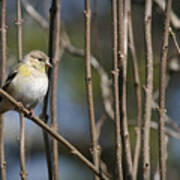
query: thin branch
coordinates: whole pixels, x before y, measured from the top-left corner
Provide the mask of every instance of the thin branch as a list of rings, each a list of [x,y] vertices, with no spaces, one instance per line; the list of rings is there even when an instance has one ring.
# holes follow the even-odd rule
[[[170,13],[170,20],[172,24],[174,27],[174,28],[179,29],[180,27],[180,20],[176,14],[172,11]],[[155,3],[159,6],[161,10],[165,12],[166,1],[164,0],[154,0]]]
[[[143,148],[142,146],[143,152],[143,179],[145,180],[149,180],[150,178],[150,128],[151,116],[152,108],[151,106],[152,102],[153,82],[153,56],[152,45],[151,28],[152,8],[152,0],[148,0],[146,1],[145,10],[145,17],[144,21],[145,27],[145,35],[146,55],[146,84],[144,88],[145,92],[145,96],[144,115],[143,134]]]
[[[84,11],[85,19],[85,48],[86,70],[86,83],[87,91],[88,107],[90,123],[91,144],[92,147],[91,148],[93,159],[94,165],[95,163],[96,168],[99,168],[99,154],[97,138],[96,131],[95,117],[94,112],[93,93],[92,81],[91,68],[90,62],[91,60],[91,47],[90,49],[91,43],[91,34],[90,36],[91,30],[91,15],[90,2],[89,0],[85,0],[85,13]],[[98,180],[99,179],[96,175],[94,178],[94,179]]]
[[[2,89],[0,87],[0,95],[7,99],[11,104],[15,106],[17,110],[21,111],[25,116],[31,120],[40,127],[45,130],[45,131],[68,149],[69,153],[71,153],[75,156],[87,167],[98,176],[102,179],[108,179],[108,178],[104,173],[103,171],[99,171],[99,169],[97,168],[84,156],[71,144],[57,132],[55,131],[40,119],[32,114],[29,110],[23,107],[22,106],[22,105],[18,103],[15,99]]]
[[[165,105],[165,99],[166,81],[166,77],[167,59],[168,48],[169,34],[170,16],[172,0],[168,0],[167,3],[166,10],[166,14],[164,31],[164,35],[161,53],[161,57],[160,74],[160,79],[159,98],[159,139],[159,160],[160,172],[160,176],[161,180],[165,180],[166,178],[166,155],[165,132],[164,128],[165,124],[165,116],[166,112]]]
[[[31,15],[31,18],[32,16],[34,20],[35,18],[36,22],[38,22],[41,26],[43,28],[48,29],[49,25],[49,23],[39,14],[27,0],[21,0],[22,2],[22,4],[25,9],[27,13]]]
[[[130,4],[128,20],[129,26],[129,46],[132,57],[133,69],[134,84],[136,92],[137,111],[137,119],[136,136],[136,142],[134,155],[133,164],[133,174],[134,180],[137,179],[137,174],[139,162],[139,157],[141,149],[141,134],[142,116],[142,99],[140,82],[138,66],[135,45],[133,31],[132,19],[131,14],[131,4]]]
[[[117,20],[118,22],[117,15],[117,0],[113,0],[112,3],[112,11],[113,29],[113,68],[112,72],[113,82],[114,103],[114,117],[116,128],[116,136],[115,134],[116,140],[116,161],[117,167],[118,179],[122,180],[123,179],[122,160],[122,147],[120,127],[120,120],[119,101],[119,77],[118,58],[118,43],[117,26],[118,28]]]
[[[22,113],[20,113],[20,160],[21,170],[20,175],[22,180],[26,180],[27,179],[27,175],[28,175],[26,170],[26,166],[25,153],[25,121],[24,114]]]
[[[25,119],[23,113],[20,113],[20,159],[21,171],[20,175],[22,180],[26,180],[27,178],[26,166],[25,153]],[[23,54],[22,51],[22,21],[21,8],[21,4],[20,0],[17,0],[17,23],[16,21],[17,28],[18,48],[18,56],[20,62],[22,59]]]
[[[132,179],[132,162],[131,151],[129,135],[128,128],[127,109],[127,105],[126,98],[127,94],[126,93],[127,65],[127,53],[128,37],[127,39],[128,31],[128,16],[127,11],[128,3],[126,0],[124,6],[123,0],[119,0],[118,3],[118,23],[119,27],[118,31],[119,41],[119,48],[118,52],[119,52],[118,56],[119,60],[119,69],[120,71],[119,76],[120,96],[120,113],[121,127],[122,135],[121,133],[122,139],[122,144],[124,156],[125,163],[126,167],[124,169],[125,176],[129,179]],[[125,13],[122,12],[125,10]]]
[[[177,50],[177,53],[180,54],[180,47],[177,40],[176,35],[173,31],[171,27],[169,27],[169,32],[173,39],[175,46]]]
[[[57,93],[57,83],[58,77],[59,57],[59,52],[60,54],[59,48],[60,36],[59,38],[60,32],[60,1],[58,0],[53,0],[52,3],[52,5],[50,9],[50,34],[49,51],[49,55],[50,59],[53,64],[54,67],[52,71],[52,81],[51,100],[51,113],[52,121],[51,125],[54,130],[57,131],[58,131],[57,117],[56,97]],[[58,180],[59,179],[58,176],[59,176],[58,171],[59,164],[58,155],[58,145],[56,140],[54,139],[52,139],[52,149],[53,157],[52,155],[53,163],[53,178],[54,180]]]
[[[6,17],[6,0],[2,0],[1,3],[1,46],[2,50],[1,57],[1,87],[2,87],[5,81],[6,75],[6,59],[7,43],[7,39],[6,34],[7,34]],[[4,116],[2,115],[0,115],[0,162],[1,178],[2,180],[6,180],[6,164],[5,160],[4,143]]]

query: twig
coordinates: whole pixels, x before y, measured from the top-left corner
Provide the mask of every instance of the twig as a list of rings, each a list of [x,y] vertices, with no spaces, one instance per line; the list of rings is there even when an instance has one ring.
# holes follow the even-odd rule
[[[180,132],[176,131],[176,128],[165,127],[165,132],[167,136],[174,138],[178,140],[180,140]],[[151,121],[150,127],[155,130],[159,130],[158,127],[159,129],[159,124],[157,122],[153,121]],[[135,126],[136,125],[131,119],[131,122],[128,124],[131,126]]]
[[[168,46],[169,34],[170,16],[172,0],[168,0],[167,3],[166,10],[166,14],[164,31],[164,35],[161,53],[161,57],[160,74],[160,79],[159,98],[159,139],[159,160],[160,172],[160,176],[161,180],[165,180],[166,178],[166,153],[165,136],[165,132],[164,128],[165,124],[165,116],[166,112],[165,105],[165,99],[166,81],[166,72],[167,60]]]
[[[134,84],[136,92],[137,111],[137,119],[136,136],[136,142],[134,155],[133,164],[133,174],[134,180],[137,179],[137,174],[139,162],[139,157],[141,149],[141,137],[142,113],[142,103],[141,90],[139,74],[137,59],[136,51],[135,47],[133,31],[132,19],[131,16],[131,5],[130,3],[128,20],[129,26],[129,46],[132,57],[133,69]]]
[[[2,50],[1,59],[1,88],[3,84],[4,84],[6,75],[6,57],[7,43],[7,39],[6,34],[7,34],[6,17],[6,0],[2,0],[1,3],[1,46]],[[5,160],[4,143],[4,116],[2,115],[0,115],[0,162],[1,178],[2,180],[6,180],[6,164]]]
[[[57,90],[58,71],[59,63],[59,48],[60,36],[59,38],[60,32],[60,1],[58,0],[53,0],[52,3],[52,5],[50,9],[50,34],[49,51],[49,55],[50,59],[53,64],[52,77],[52,81],[51,100],[51,113],[52,121],[51,125],[54,130],[54,131],[58,131],[57,116],[56,100]],[[54,139],[52,139],[52,146],[53,170],[53,179],[55,180],[59,180],[58,175],[59,177],[58,170],[59,165],[58,160],[58,145],[56,140]]]
[[[169,27],[169,32],[173,39],[175,46],[177,50],[178,54],[180,54],[180,48],[178,43],[177,40],[176,36],[171,27]]]
[[[84,11],[85,19],[85,51],[86,67],[85,65],[86,71],[86,83],[87,91],[88,107],[90,123],[91,144],[92,147],[91,148],[93,159],[94,165],[95,163],[96,168],[99,168],[99,154],[97,138],[96,131],[95,117],[94,112],[93,93],[91,69],[90,60],[91,62],[91,47],[90,49],[91,43],[91,34],[90,36],[91,30],[91,15],[90,2],[89,0],[85,0],[85,13]],[[94,178],[94,179],[98,180],[99,179],[96,175]]]
[[[36,22],[38,22],[41,26],[43,28],[48,29],[49,25],[49,23],[39,14],[27,0],[21,0],[23,5],[25,9],[31,16],[32,17],[34,17],[32,18],[36,20]]]
[[[165,131],[166,135],[167,135],[173,138],[178,139],[180,140],[180,133],[175,130],[171,129],[172,128],[165,127]],[[156,130],[158,130],[159,126],[157,122],[153,121],[151,121],[151,128],[152,128]]]
[[[128,41],[127,37],[128,33],[128,29],[127,25],[128,21],[127,12],[127,1],[125,1],[125,8],[124,5],[123,0],[119,0],[118,3],[118,20],[119,26],[118,30],[119,42],[119,51],[118,49],[119,55],[118,53],[119,66],[120,74],[119,72],[120,100],[120,112],[121,128],[122,134],[121,132],[122,140],[122,144],[124,156],[125,163],[126,167],[124,168],[124,172],[125,176],[129,179],[132,179],[132,161],[131,152],[129,135],[128,128],[127,110],[126,95],[126,82],[127,76],[126,78],[127,70],[127,49]],[[125,16],[123,13],[125,9]]]
[[[112,3],[112,11],[113,29],[113,69],[112,73],[113,83],[114,103],[114,117],[116,128],[115,132],[117,133],[115,134],[116,140],[116,161],[117,167],[118,179],[122,180],[123,179],[122,160],[122,147],[120,127],[120,120],[119,101],[119,77],[118,58],[118,45],[117,24],[117,0],[113,0]]]
[[[20,175],[22,180],[26,180],[27,178],[26,166],[25,153],[25,119],[23,113],[20,113],[20,158],[21,170]],[[18,57],[20,62],[22,59],[22,55],[23,57],[22,52],[22,23],[21,8],[21,4],[20,0],[17,0],[17,23],[16,21],[17,29],[18,46]]]
[[[97,168],[84,156],[71,144],[57,132],[55,131],[40,119],[32,114],[29,110],[23,107],[22,106],[22,105],[18,103],[15,99],[2,89],[0,87],[0,95],[1,95],[5,98],[12,104],[28,118],[34,122],[36,124],[43,129],[50,135],[54,138],[60,143],[66,147],[70,153],[71,153],[79,159],[87,167],[98,176],[102,179],[107,179],[109,178],[105,175],[103,171],[99,171],[99,169]]]
[[[97,139],[98,141],[101,134],[102,128],[104,123],[107,118],[106,114],[104,114],[106,113],[102,114],[101,118],[98,120],[96,124]],[[104,173],[105,174],[111,179],[112,176],[111,175],[108,170],[106,163],[100,158],[101,156],[101,151],[102,153],[100,145],[98,145],[99,153],[100,168]]]
[[[145,27],[145,35],[146,55],[146,84],[144,88],[145,92],[145,96],[144,115],[143,134],[143,148],[142,146],[143,152],[143,179],[145,180],[149,180],[150,178],[150,128],[151,116],[152,108],[151,106],[152,102],[153,82],[153,56],[152,45],[151,28],[152,8],[152,0],[148,0],[146,1],[145,10],[145,17],[144,21]]]
[[[180,20],[176,14],[172,11],[170,13],[170,19],[173,26],[177,29],[179,29],[180,27]],[[166,1],[164,0],[154,0],[155,3],[159,6],[162,11],[165,11]]]

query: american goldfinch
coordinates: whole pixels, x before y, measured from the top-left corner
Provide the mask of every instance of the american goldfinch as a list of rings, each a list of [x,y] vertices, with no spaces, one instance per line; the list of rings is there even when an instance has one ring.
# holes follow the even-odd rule
[[[17,101],[22,103],[24,107],[29,108],[27,109],[32,110],[37,104],[41,102],[46,94],[48,89],[48,85],[47,68],[52,66],[51,65],[48,57],[44,52],[37,50],[33,50],[35,51],[32,51],[24,57],[22,61],[15,66],[9,74],[4,86],[2,88],[8,93],[16,99]],[[15,108],[6,98],[0,97],[0,114],[10,110],[15,110]]]

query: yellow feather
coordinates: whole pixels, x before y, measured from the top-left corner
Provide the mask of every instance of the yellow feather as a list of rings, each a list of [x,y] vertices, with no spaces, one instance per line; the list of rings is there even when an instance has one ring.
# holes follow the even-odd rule
[[[25,76],[30,76],[31,74],[31,73],[27,65],[22,64],[19,68],[18,71],[19,74]]]

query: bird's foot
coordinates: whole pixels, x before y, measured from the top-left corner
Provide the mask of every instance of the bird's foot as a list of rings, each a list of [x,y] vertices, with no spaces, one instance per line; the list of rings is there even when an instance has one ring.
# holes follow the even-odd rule
[[[34,109],[30,109],[29,114],[30,117],[34,117],[35,116]]]
[[[16,111],[20,111],[21,112],[24,108],[24,106],[22,102],[18,102],[18,106],[16,107],[15,108]]]

